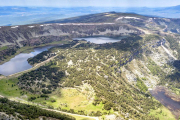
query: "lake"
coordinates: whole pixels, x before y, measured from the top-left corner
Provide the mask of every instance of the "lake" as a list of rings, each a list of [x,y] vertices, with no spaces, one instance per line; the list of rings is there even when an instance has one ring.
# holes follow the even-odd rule
[[[30,53],[21,53],[17,55],[9,61],[1,65],[0,66],[0,74],[7,76],[12,74],[26,70],[32,68],[32,66],[28,63],[27,59],[31,57],[33,57],[38,54],[44,51],[46,51],[50,48],[54,46],[46,46],[44,47],[34,48],[34,51]]]
[[[122,39],[127,37],[110,38],[111,37],[86,37],[84,38],[73,38],[73,40],[85,40],[92,43],[98,44],[111,43],[109,42],[115,43],[113,42],[118,42]]]
[[[161,87],[156,87],[155,89],[150,91],[151,95],[153,96],[159,101],[173,113],[176,117],[177,119],[180,115],[180,102],[174,100],[169,97],[166,93],[167,88]]]

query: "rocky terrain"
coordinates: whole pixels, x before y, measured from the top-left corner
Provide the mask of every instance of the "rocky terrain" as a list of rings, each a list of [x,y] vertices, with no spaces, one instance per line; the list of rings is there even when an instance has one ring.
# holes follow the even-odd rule
[[[13,117],[15,116],[4,114],[6,113],[1,112],[0,115],[0,119],[3,120],[17,120],[18,118]]]
[[[16,45],[20,47],[27,46],[25,45],[30,45],[30,46],[43,44],[48,43],[55,41],[57,41],[66,40],[78,37],[95,36],[117,36],[121,35],[138,34],[138,35],[144,33],[139,30],[135,28],[127,26],[128,25],[123,25],[111,23],[77,23],[79,24],[73,23],[75,24],[48,24],[40,25],[26,26],[6,27],[1,27],[0,32],[0,43],[1,47],[11,45]]]
[[[121,13],[109,12],[111,13],[105,13],[95,14],[83,16],[60,20],[46,22],[42,24],[25,25],[19,26],[1,26],[0,29],[0,47],[12,45],[16,45],[20,47],[22,47],[28,45],[30,46],[53,42],[54,41],[66,40],[71,39],[76,37],[97,36],[113,36],[111,37],[118,36],[129,35],[134,34],[139,35],[145,33],[151,32],[152,33],[157,33],[162,31],[166,32],[179,33],[179,19],[148,17],[135,14]]]

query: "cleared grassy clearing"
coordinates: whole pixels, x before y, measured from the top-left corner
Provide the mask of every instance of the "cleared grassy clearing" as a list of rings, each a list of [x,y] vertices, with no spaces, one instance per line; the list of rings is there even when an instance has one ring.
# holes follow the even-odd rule
[[[149,115],[154,116],[160,119],[161,120],[176,120],[174,116],[166,107],[162,106],[162,107],[155,110],[151,110]]]
[[[20,93],[21,92],[18,87],[17,85],[16,87],[16,83],[19,81],[16,79],[11,79],[9,80],[4,79],[0,80],[0,94],[7,97],[20,97],[21,96]]]
[[[3,47],[2,48],[1,46],[0,51],[8,49],[8,47],[6,46]]]
[[[67,88],[63,89],[58,89],[53,93],[51,95],[50,94],[48,99],[43,98],[39,98],[33,101],[35,102],[47,105],[48,106],[53,106],[55,108],[59,108],[67,110],[74,109],[74,111],[85,110],[85,113],[89,114],[90,112],[95,111],[101,111],[102,113],[106,112],[107,113],[113,113],[113,110],[109,111],[103,109],[104,105],[105,104],[100,103],[99,105],[94,106],[92,103],[92,101],[89,101],[85,95],[76,89],[74,88]],[[51,102],[54,101],[56,102]]]

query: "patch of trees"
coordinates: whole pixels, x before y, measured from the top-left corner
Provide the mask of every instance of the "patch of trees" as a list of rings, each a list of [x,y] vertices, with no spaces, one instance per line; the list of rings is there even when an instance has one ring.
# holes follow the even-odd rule
[[[106,102],[104,105],[104,109],[107,110],[112,110],[110,109],[114,106],[113,103],[109,102]]]
[[[176,60],[173,62],[173,66],[179,71],[180,71],[180,60]]]
[[[76,48],[80,49],[89,48],[97,47],[99,45],[97,45],[93,43],[88,42],[86,43],[82,43],[75,47]]]
[[[30,101],[32,101],[36,99],[36,97],[31,97],[27,99]]]
[[[137,84],[136,85],[142,92],[146,92],[148,89],[142,80],[138,77],[137,78]]]
[[[64,72],[63,72],[56,67],[52,67],[49,65],[47,66],[42,66],[39,68],[30,72],[24,74],[19,77],[18,78],[19,81],[18,84],[21,89],[25,89],[33,93],[38,93],[49,94],[53,91],[59,86],[59,82],[61,81],[64,76]],[[44,84],[47,83],[49,84]]]
[[[147,66],[149,70],[150,70],[153,75],[157,75],[157,76],[161,77],[165,76],[165,74],[157,64],[149,58],[148,62],[148,66]]]
[[[0,112],[4,112],[9,115],[18,116],[18,118],[23,119],[35,119],[40,117],[41,116],[54,118],[62,120],[75,120],[75,118],[68,115],[66,115],[64,114],[51,111],[39,108],[35,106],[29,105],[24,104],[8,100],[7,98],[0,98]]]
[[[172,86],[176,88],[180,89],[180,71],[175,71],[174,73],[169,75],[165,77],[166,81],[163,81],[162,79],[161,84],[166,84],[168,82],[170,86]],[[168,80],[170,81],[167,81]]]
[[[178,39],[180,38],[174,38],[171,36],[167,36],[165,37],[168,42],[170,43],[170,47],[172,50],[176,50],[178,54],[178,59],[180,59],[180,53],[179,40]]]
[[[18,46],[10,46],[5,49],[1,50],[1,47],[0,50],[0,62],[4,60],[4,58],[5,60],[7,56],[10,56],[15,54],[16,52],[20,47]]]
[[[50,51],[43,51],[43,52],[37,55],[32,58],[30,58],[27,60],[29,64],[34,65],[36,63],[40,63],[48,59],[49,58],[50,58],[56,55],[55,53],[51,53]]]

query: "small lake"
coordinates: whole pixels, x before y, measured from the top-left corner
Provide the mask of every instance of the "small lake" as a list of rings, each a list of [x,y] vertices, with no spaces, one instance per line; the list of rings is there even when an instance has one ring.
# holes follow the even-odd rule
[[[85,40],[92,43],[98,44],[111,43],[118,42],[122,39],[127,37],[122,36],[124,37],[113,38],[107,37],[92,37],[78,38],[73,38],[73,40]]]
[[[38,54],[44,51],[46,51],[50,48],[54,46],[46,46],[44,47],[34,48],[34,51],[30,53],[21,53],[17,55],[9,61],[1,65],[0,66],[0,74],[7,76],[12,74],[26,70],[32,68],[32,66],[28,63],[27,59],[31,57],[33,57]]]
[[[170,110],[176,117],[177,119],[180,115],[180,102],[178,102],[172,99],[167,95],[165,93],[165,88],[161,87],[159,87],[155,88],[155,89],[150,91],[151,95],[155,97],[157,100],[161,102],[161,104],[162,104]]]

